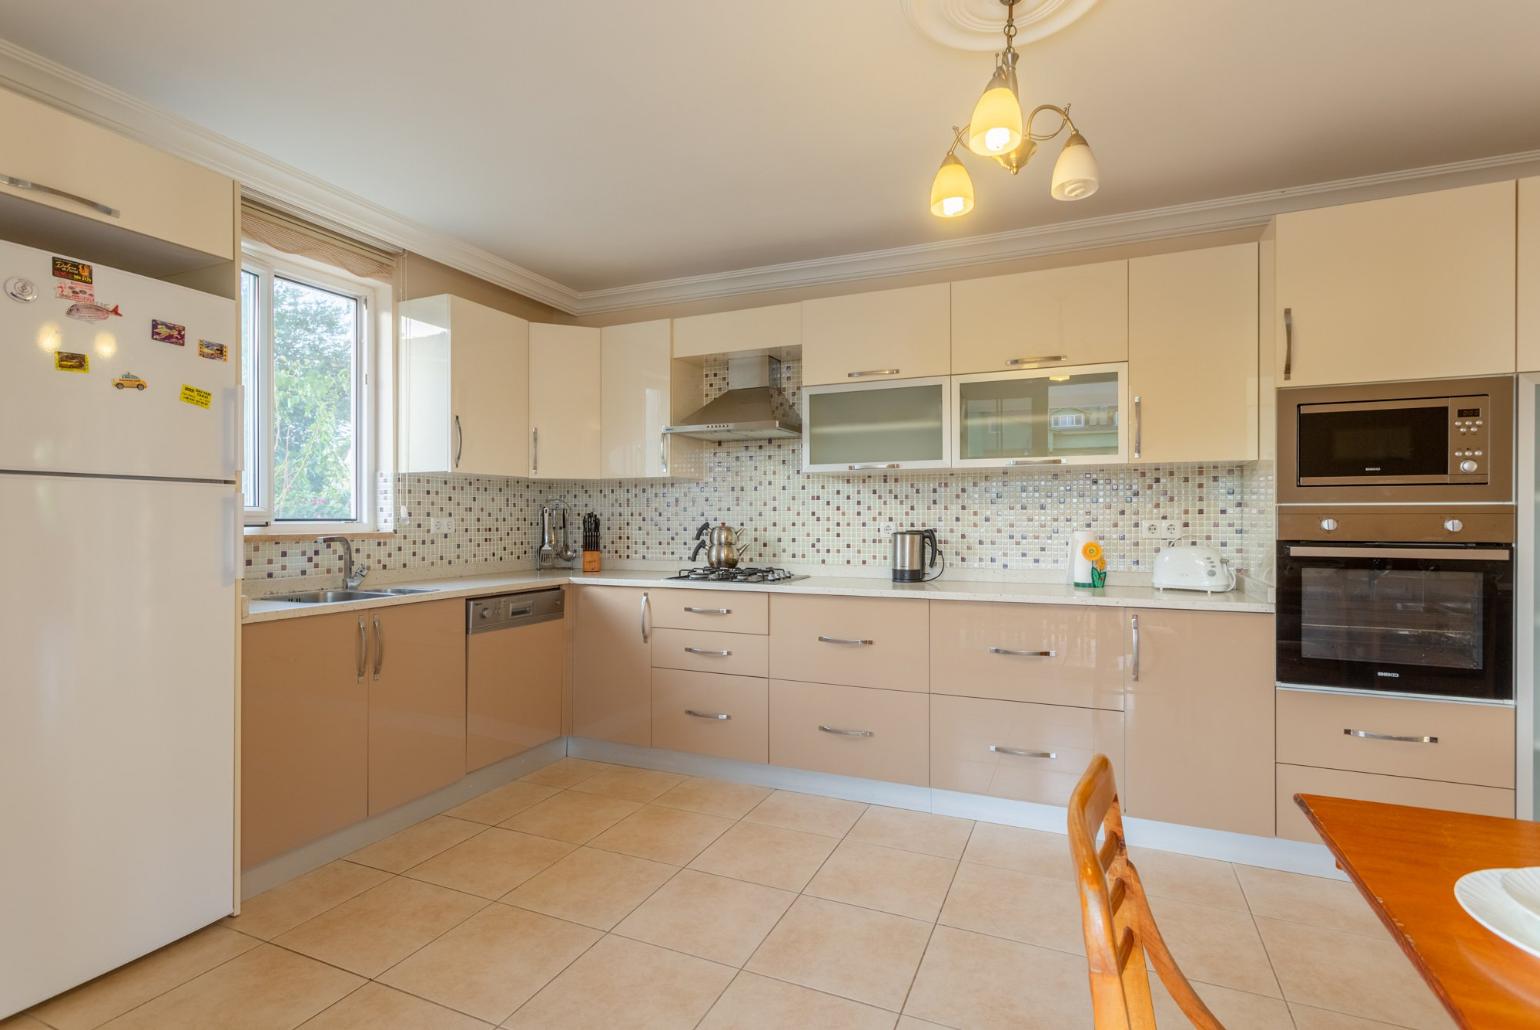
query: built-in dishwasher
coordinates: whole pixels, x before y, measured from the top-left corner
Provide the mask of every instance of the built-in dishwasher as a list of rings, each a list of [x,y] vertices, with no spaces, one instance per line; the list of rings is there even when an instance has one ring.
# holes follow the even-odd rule
[[[560,587],[469,599],[467,605],[467,771],[478,769],[562,736],[562,693],[564,654],[564,592]]]

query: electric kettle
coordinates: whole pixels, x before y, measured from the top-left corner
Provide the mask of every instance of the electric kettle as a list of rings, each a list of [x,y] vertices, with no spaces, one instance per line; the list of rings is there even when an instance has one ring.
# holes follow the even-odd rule
[[[912,529],[897,531],[892,534],[892,582],[922,582],[926,580],[926,557],[929,552],[929,567],[934,568],[938,559],[942,558],[935,529]]]

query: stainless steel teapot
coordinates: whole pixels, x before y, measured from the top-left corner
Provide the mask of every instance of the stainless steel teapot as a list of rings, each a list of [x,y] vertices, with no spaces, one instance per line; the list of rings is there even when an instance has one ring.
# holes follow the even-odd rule
[[[695,535],[696,545],[691,556],[691,562],[697,561],[704,550],[708,566],[712,568],[735,568],[740,561],[738,535],[742,531],[721,523],[714,525],[707,521],[697,529]]]

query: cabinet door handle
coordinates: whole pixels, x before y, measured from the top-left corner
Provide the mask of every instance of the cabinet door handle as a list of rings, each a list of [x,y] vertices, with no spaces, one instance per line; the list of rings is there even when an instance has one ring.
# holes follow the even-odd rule
[[[359,615],[358,620],[357,666],[357,681],[362,684],[367,670],[368,640],[365,616]]]
[[[730,713],[717,713],[703,712],[691,709],[684,709],[686,715],[693,717],[718,721],[727,721],[732,718]]]
[[[1027,458],[1010,459],[1006,465],[1013,466],[1052,465],[1057,465],[1064,464],[1064,458]]]
[[[375,656],[373,668],[373,679],[378,680],[381,674],[385,652],[381,618],[376,614],[373,618],[373,623],[375,642]]]
[[[47,185],[16,177],[0,174],[0,183],[18,189],[41,193],[76,203],[109,217],[119,218],[122,212],[105,204]]]
[[[457,413],[454,417],[454,424],[456,435],[456,443],[453,461],[454,468],[458,468],[460,464],[463,451],[463,443],[464,435],[460,416]]]
[[[992,744],[988,746],[989,752],[1018,757],[1049,759],[1057,759],[1057,754],[1053,752],[1022,749],[1008,746]]]
[[[1414,736],[1398,735],[1348,728],[1344,728],[1343,734],[1361,739],[1426,744],[1437,744],[1440,739],[1436,736]]]
[[[1066,361],[1068,356],[1060,354],[1058,355],[1047,355],[1012,358],[1006,361],[1007,367],[1019,367],[1062,362]]]
[[[872,376],[896,376],[902,371],[898,368],[887,368],[885,369],[878,369],[847,372],[847,378],[860,378]]]
[[[819,731],[835,735],[854,737],[874,737],[874,732],[869,730],[840,728],[822,724],[817,727]]]
[[[901,463],[894,462],[892,463],[867,463],[851,464],[847,466],[847,470],[852,471],[886,469],[897,469],[901,467]]]
[[[660,434],[658,455],[660,470],[664,475],[668,475],[667,434]]]
[[[642,641],[645,643],[650,641],[649,625],[650,603],[650,597],[648,592],[643,592],[641,599],[640,612],[641,625],[640,625]]]
[[[1131,681],[1138,682],[1140,677],[1140,659],[1141,655],[1140,640],[1139,618],[1137,614],[1132,614],[1130,618],[1131,630]]]
[[[1139,460],[1142,456],[1142,396],[1136,394],[1133,398],[1134,420],[1134,434],[1133,457]]]
[[[721,657],[729,657],[734,653],[730,650],[710,650],[687,646],[683,650],[687,653],[700,656]]]
[[[1293,327],[1292,308],[1286,307],[1283,313],[1283,319],[1285,335],[1285,353],[1283,369],[1283,379],[1288,382],[1292,376],[1292,359]]]
[[[991,646],[987,648],[988,653],[1006,656],[1041,658],[1051,658],[1056,656],[1056,652],[1052,650],[1018,650],[1008,649],[996,646]]]
[[[682,610],[687,613],[706,615],[726,616],[732,614],[733,609],[720,608],[714,609],[685,606]]]
[[[872,646],[875,642],[870,639],[845,639],[819,635],[816,641],[824,643],[847,646],[858,647]]]

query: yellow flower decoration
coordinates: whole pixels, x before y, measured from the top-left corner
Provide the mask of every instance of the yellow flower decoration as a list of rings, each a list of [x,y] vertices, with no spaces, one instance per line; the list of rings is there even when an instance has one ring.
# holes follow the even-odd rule
[[[1101,559],[1103,555],[1103,551],[1099,543],[1092,541],[1088,541],[1083,546],[1081,550],[1081,556],[1091,562],[1095,562]]]

